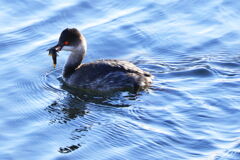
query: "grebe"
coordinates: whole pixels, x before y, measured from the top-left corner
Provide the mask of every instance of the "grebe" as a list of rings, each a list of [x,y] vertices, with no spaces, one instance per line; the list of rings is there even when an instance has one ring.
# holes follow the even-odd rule
[[[86,41],[83,35],[75,28],[66,28],[61,34],[57,45],[49,49],[49,54],[52,55],[54,66],[54,68],[56,64],[56,60],[57,52],[63,50],[71,52],[65,65],[62,73],[63,81],[68,85],[75,88],[84,89],[88,89],[96,91],[104,92],[115,91],[125,91],[136,92],[142,90],[146,88],[151,84],[153,76],[149,73],[142,70],[133,64],[129,62],[121,60],[98,60],[94,62],[82,64],[81,63],[86,53],[87,47]]]

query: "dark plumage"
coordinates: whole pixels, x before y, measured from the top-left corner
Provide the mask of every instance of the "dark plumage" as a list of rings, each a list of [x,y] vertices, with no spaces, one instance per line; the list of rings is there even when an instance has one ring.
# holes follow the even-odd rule
[[[75,88],[88,89],[103,92],[123,90],[129,91],[136,92],[144,89],[150,85],[152,81],[152,75],[149,73],[142,70],[133,64],[129,62],[120,60],[99,60],[91,63],[81,64],[83,58],[86,52],[86,43],[85,39],[81,33],[76,29],[65,29],[62,33],[59,39],[58,45],[52,47],[58,51],[62,49],[72,52],[68,59],[63,71],[63,79],[66,84]]]
[[[99,60],[94,62],[83,64],[77,69],[75,71],[68,80],[71,81],[71,84],[75,84],[76,86],[80,86],[83,88],[87,88],[95,90],[105,91],[112,90],[122,90],[126,89],[127,90],[136,91],[144,88],[148,86],[151,82],[151,77],[150,73],[142,71],[142,70],[138,68],[133,64],[129,62],[125,61],[115,60]],[[89,71],[93,71],[90,74]]]

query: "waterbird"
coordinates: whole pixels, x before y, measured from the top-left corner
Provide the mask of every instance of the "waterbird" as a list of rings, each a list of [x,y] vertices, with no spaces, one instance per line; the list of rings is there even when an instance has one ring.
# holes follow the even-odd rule
[[[148,72],[142,70],[132,63],[122,60],[108,59],[98,60],[93,62],[87,63],[82,64],[82,60],[86,54],[87,48],[87,43],[85,37],[75,28],[67,28],[62,31],[57,44],[49,49],[49,55],[52,56],[54,68],[56,66],[57,60],[57,53],[62,50],[71,52],[64,67],[62,74],[62,78],[65,83],[69,86],[79,89],[87,89],[92,90],[98,92],[126,91],[132,92],[137,93],[135,92],[141,91],[149,87],[152,82],[153,76]]]

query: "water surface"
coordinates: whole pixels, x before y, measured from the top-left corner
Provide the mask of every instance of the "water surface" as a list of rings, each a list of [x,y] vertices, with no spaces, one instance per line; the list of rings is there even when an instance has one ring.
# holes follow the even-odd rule
[[[9,1],[1,0],[0,5],[1,12],[0,17],[1,28],[0,33],[0,114],[1,118],[0,125],[0,160],[24,160],[28,159],[41,160],[45,159],[52,160],[99,159],[120,160],[143,159],[180,160],[189,159],[236,160],[240,159],[240,119],[240,94],[239,89],[240,85],[240,1],[232,0],[199,1],[175,0],[164,0],[159,2],[151,0],[135,1],[108,0],[98,1],[71,0],[67,1],[54,0],[45,2],[36,0]],[[120,93],[107,97],[90,96],[86,94],[76,95],[69,92],[63,87],[60,79],[63,66],[68,54],[62,51],[59,55],[57,68],[53,69],[51,60],[46,50],[56,43],[61,31],[68,27],[76,27],[84,34],[88,42],[88,52],[84,62],[88,62],[100,59],[124,59],[132,62],[141,68],[152,73],[155,77],[152,87],[148,90],[135,95],[127,93]]]

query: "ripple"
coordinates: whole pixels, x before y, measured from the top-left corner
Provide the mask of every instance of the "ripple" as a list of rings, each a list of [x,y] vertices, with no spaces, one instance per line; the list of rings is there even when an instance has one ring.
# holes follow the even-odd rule
[[[42,84],[45,88],[54,92],[65,92],[63,91],[65,90],[61,89],[61,85],[63,85],[59,82],[61,81],[60,74],[61,76],[61,70],[59,69],[55,70],[53,70],[49,72],[44,75],[42,75]]]
[[[239,2],[231,0],[213,1],[181,1],[177,0],[156,2],[150,1],[96,1],[77,0],[63,1],[58,0],[50,1],[31,1],[24,0],[14,3],[1,0],[1,8],[0,55],[0,89],[1,103],[0,140],[2,140],[0,159],[65,159],[169,159],[173,160],[184,159],[240,159],[239,154],[239,84],[240,80],[239,31]],[[46,49],[57,43],[60,32],[67,27],[75,27],[80,29],[87,39],[89,51],[84,62],[105,58],[125,59],[134,63],[141,68],[152,73],[155,77],[153,84],[149,90],[135,94],[125,92],[112,95],[89,95],[85,93],[77,93],[66,87],[61,78],[61,69],[67,56],[63,51],[60,56],[58,68],[52,69],[51,60],[47,55]]]
[[[210,77],[214,74],[208,69],[206,68],[198,68],[196,69],[192,69],[185,71],[171,72],[170,75],[174,77],[184,76],[185,77],[202,77],[202,78],[206,77]]]
[[[219,154],[217,156],[216,155],[214,159],[217,160],[238,160],[240,158],[239,145],[240,144],[236,145],[233,147],[224,151],[223,153]]]

